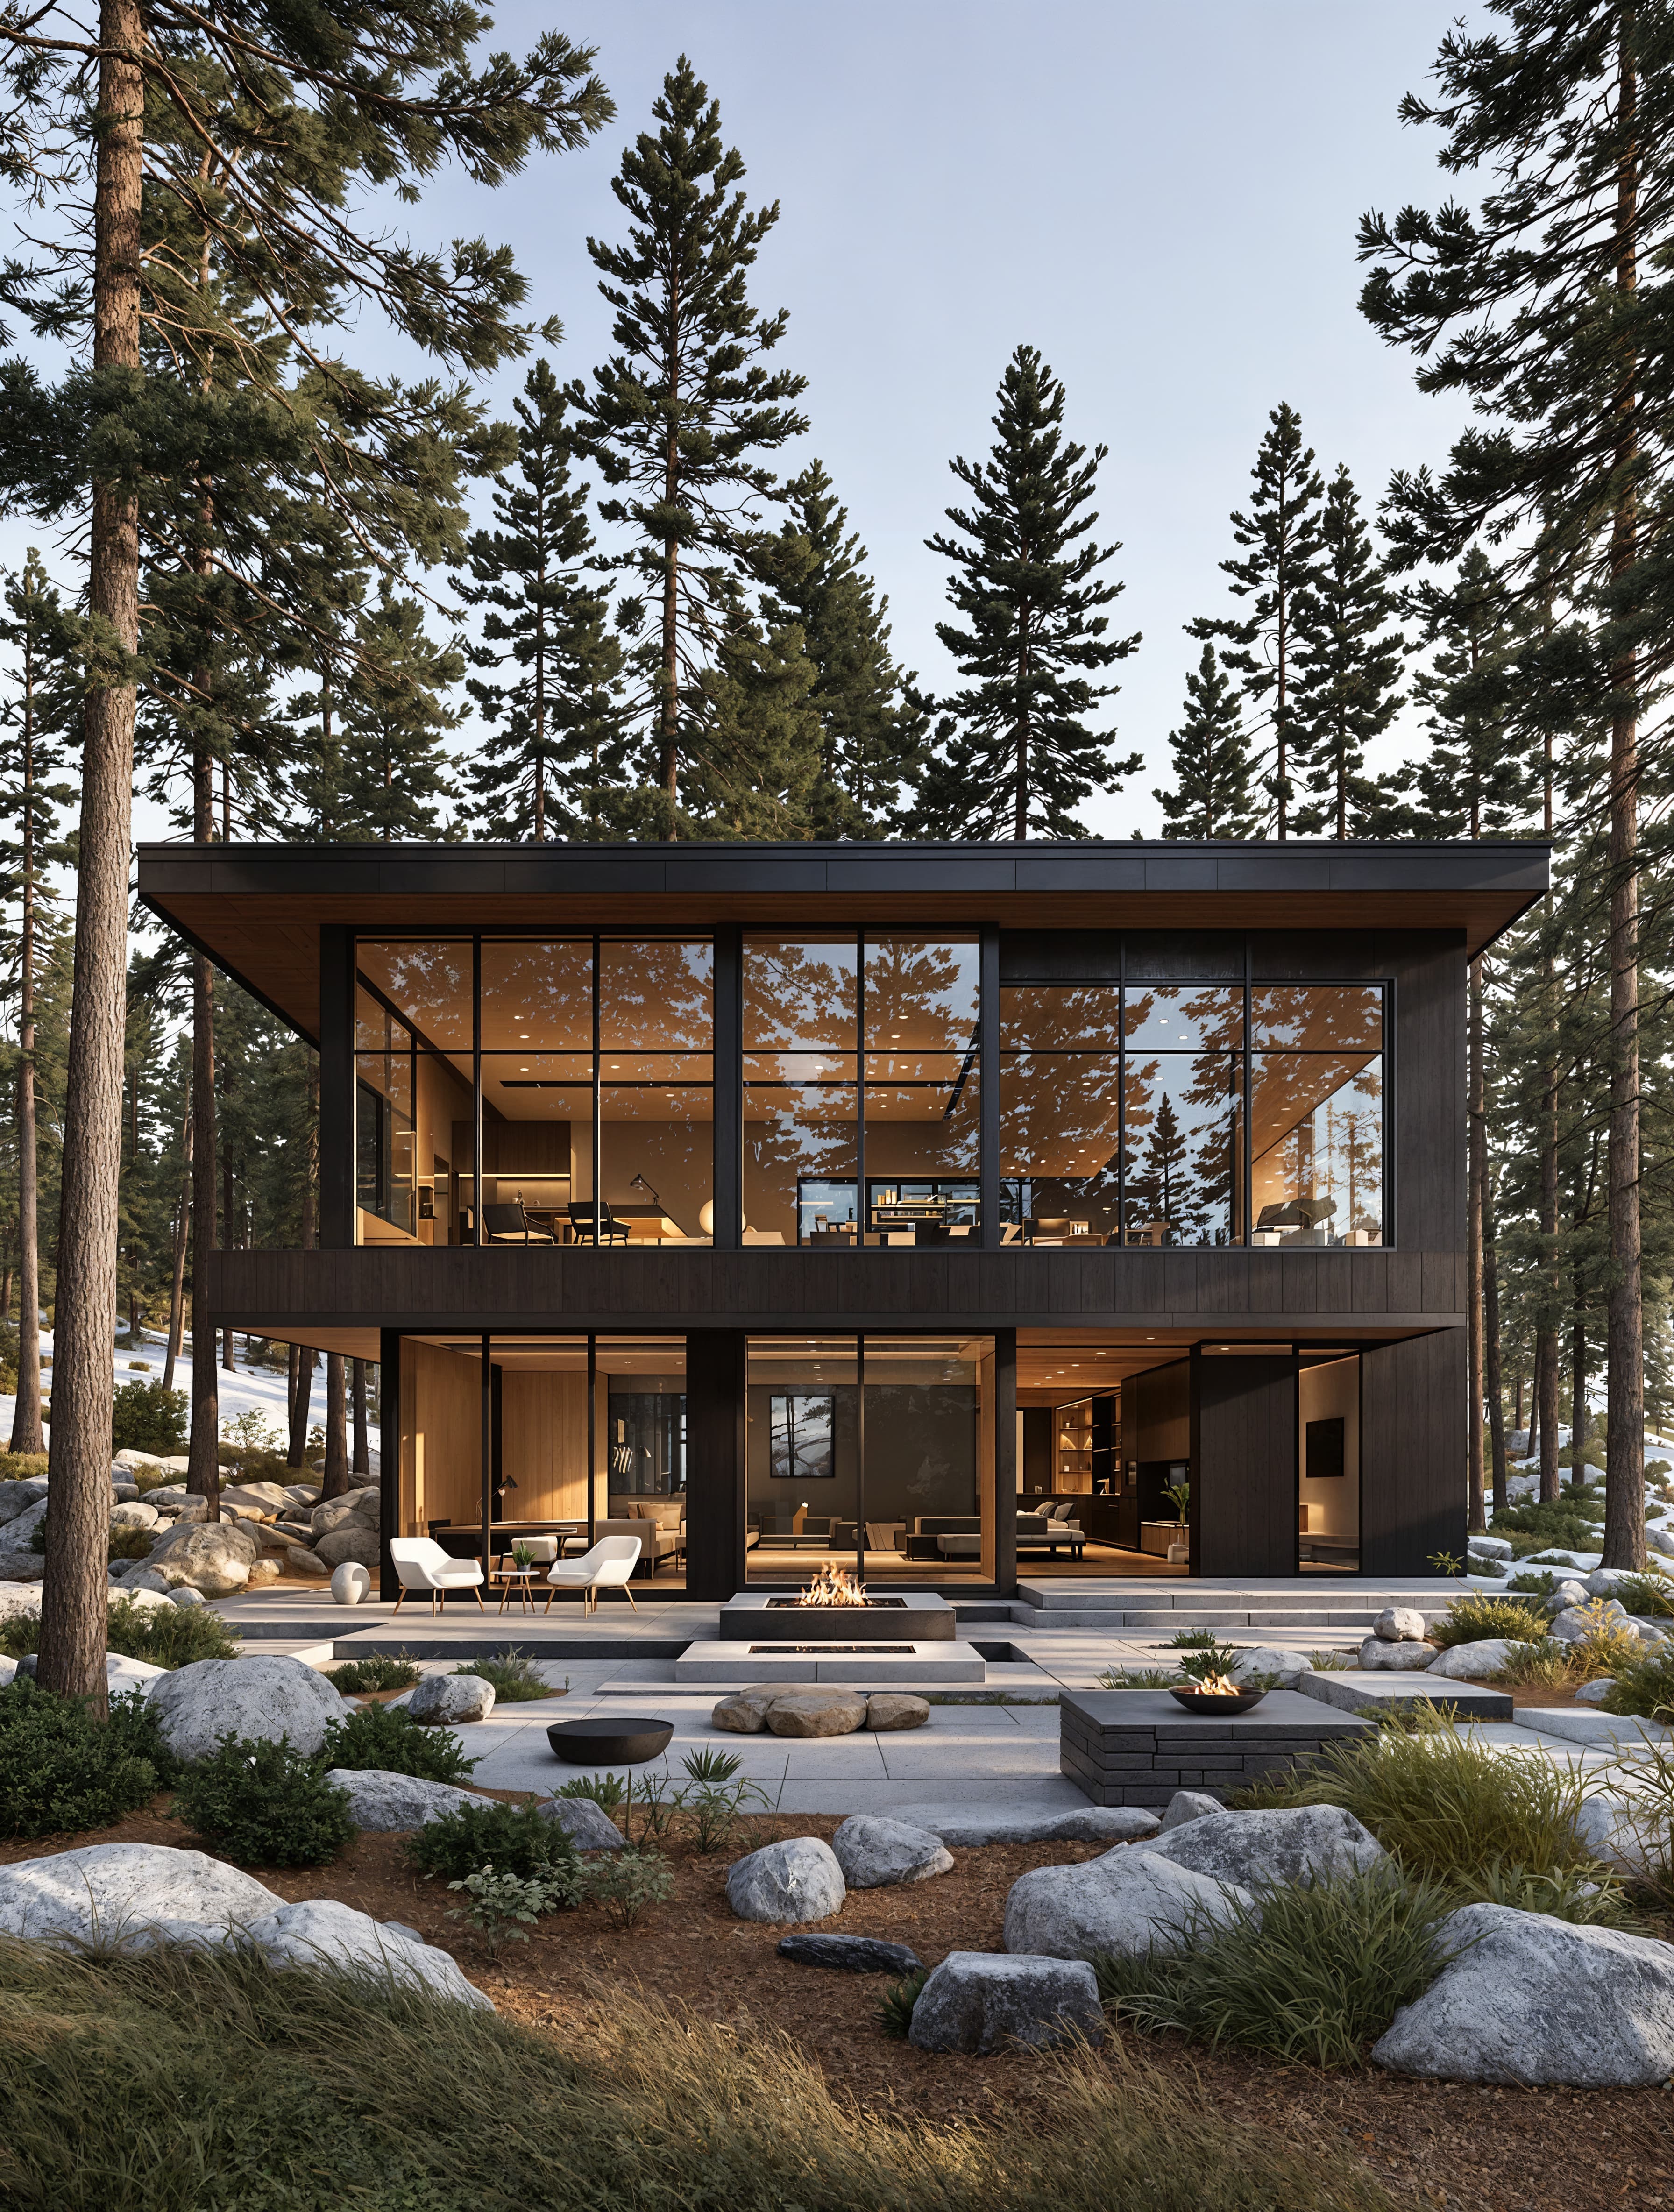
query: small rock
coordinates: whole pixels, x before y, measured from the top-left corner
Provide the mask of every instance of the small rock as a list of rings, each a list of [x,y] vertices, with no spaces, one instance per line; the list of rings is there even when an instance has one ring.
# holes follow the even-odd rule
[[[765,1729],[767,1711],[781,1696],[797,1694],[807,1686],[793,1683],[757,1685],[731,1692],[715,1704],[711,1715],[712,1725],[731,1733],[758,1733]]]
[[[1601,1706],[1608,1692],[1614,1687],[1614,1678],[1604,1677],[1596,1679],[1579,1687],[1574,1693],[1574,1702]]]
[[[896,1808],[893,1817],[910,1826],[928,1829],[952,1848],[978,1847],[989,1844],[1054,1841],[1093,1841],[1109,1844],[1151,1838],[1159,1832],[1160,1823],[1156,1814],[1138,1807],[1106,1808],[1087,1805],[1070,1809],[1035,1810],[1010,1804],[984,1805],[979,1802],[949,1805],[931,1803]]]
[[[1551,1610],[1555,1613],[1567,1609],[1583,1607],[1588,1601],[1589,1595],[1584,1583],[1574,1579],[1562,1579],[1556,1583],[1552,1595]]]
[[[1470,1548],[1488,1556],[1507,1559],[1513,1556],[1513,1547],[1509,1540],[1484,1534],[1471,1535],[1468,1540]]]
[[[182,1524],[156,1539],[146,1564],[172,1583],[187,1583],[207,1596],[228,1595],[247,1587],[250,1568],[262,1556],[259,1540],[239,1523]]]
[[[1586,1608],[1572,1607],[1559,1611],[1551,1620],[1549,1632],[1561,1642],[1577,1642],[1595,1632],[1602,1623],[1610,1621],[1627,1622],[1626,1608],[1616,1599],[1606,1599],[1599,1605],[1596,1601],[1589,1603]]]
[[[934,1970],[915,2002],[908,2038],[916,2047],[928,2051],[983,2055],[1016,2045],[1044,2049],[1070,2041],[1102,2042],[1105,2024],[1092,1966],[1056,1957],[955,1951]]]
[[[772,1701],[766,1716],[768,1729],[777,1735],[794,1738],[823,1738],[854,1733],[866,1725],[867,1705],[865,1695],[844,1691],[810,1688],[788,1693]]]
[[[591,1799],[554,1796],[539,1803],[539,1817],[555,1822],[571,1839],[579,1851],[620,1850],[625,1843],[622,1832],[602,1808]]]
[[[866,1727],[873,1731],[889,1732],[908,1729],[928,1724],[931,1709],[927,1699],[904,1692],[873,1692],[867,1697]]]
[[[922,1970],[918,1956],[910,1947],[880,1939],[835,1933],[797,1932],[782,1938],[777,1947],[779,1955],[799,1962],[859,1972],[886,1972],[900,1978]]]
[[[841,1909],[847,1893],[841,1867],[831,1848],[818,1838],[797,1838],[770,1844],[746,1855],[729,1868],[726,1887],[729,1904],[738,1917],[763,1923],[797,1923],[823,1920]]]
[[[1312,1672],[1312,1662],[1306,1654],[1277,1647],[1257,1646],[1243,1648],[1229,1671],[1235,1680],[1244,1680],[1252,1674],[1277,1674],[1287,1687],[1302,1675]]]
[[[320,1559],[310,1550],[300,1545],[292,1545],[284,1553],[285,1569],[291,1575],[325,1579],[331,1571],[325,1561]]]
[[[468,1805],[482,1807],[491,1802],[478,1793],[425,1779],[381,1770],[332,1770],[327,1771],[326,1781],[347,1791],[352,1816],[358,1827],[383,1833],[415,1830],[430,1820]]]
[[[1421,1643],[1426,1639],[1427,1628],[1423,1615],[1414,1608],[1391,1606],[1380,1612],[1373,1623],[1373,1634],[1378,1640],[1390,1644]]]
[[[1388,1642],[1370,1636],[1361,1644],[1358,1664],[1364,1670],[1411,1671],[1427,1668],[1436,1656],[1435,1647],[1427,1644],[1408,1642]]]
[[[1188,1929],[1197,1924],[1226,1924],[1237,1905],[1251,1905],[1250,1893],[1237,1886],[1224,1885],[1144,1847],[1121,1847],[1083,1865],[1043,1868],[1026,1872],[1012,1885],[1005,1910],[1004,1940],[1007,1952],[1091,1960],[1102,1954],[1142,1955],[1182,1948]],[[1202,1824],[1194,1823],[1174,1832],[1177,1843]]]
[[[378,1923],[384,1930],[410,1942],[423,1944],[425,1940],[420,1931],[408,1924],[393,1920],[387,1920]]]
[[[935,1834],[886,1817],[855,1815],[845,1820],[833,1835],[831,1845],[849,1889],[862,1889],[914,1883],[952,1870],[955,1861]]]
[[[435,1674],[425,1677],[412,1691],[407,1709],[415,1721],[454,1724],[486,1720],[494,1710],[495,1692],[491,1684],[474,1674]]]
[[[1364,1826],[1348,1811],[1330,1805],[1238,1812],[1220,1811],[1178,1827],[1147,1847],[1147,1853],[1220,1881],[1252,1890],[1275,1884],[1306,1882],[1364,1871],[1385,1862],[1388,1855]]]
[[[1617,1595],[1620,1584],[1625,1580],[1641,1579],[1628,1571],[1617,1568],[1600,1567],[1586,1577],[1586,1587],[1590,1596],[1612,1598]]]
[[[248,1570],[248,1588],[271,1585],[279,1579],[281,1570],[278,1561],[271,1558],[264,1558]],[[185,1593],[178,1591],[175,1595],[177,1602]]]
[[[1195,1820],[1218,1814],[1225,1809],[1219,1800],[1208,1793],[1186,1790],[1175,1791],[1164,1814],[1161,1823],[1161,1833],[1166,1834]]]
[[[206,1601],[201,1592],[192,1585],[181,1584],[172,1588],[169,1592],[169,1601],[179,1609],[186,1610],[203,1606]]]
[[[1427,1671],[1435,1675],[1452,1680],[1485,1680],[1499,1673],[1514,1655],[1531,1649],[1528,1642],[1504,1639],[1487,1639],[1451,1646],[1434,1660]]]
[[[380,1564],[380,1540],[376,1528],[368,1528],[358,1516],[348,1526],[339,1527],[317,1537],[313,1547],[315,1556],[331,1568],[350,1562],[368,1569]]]
[[[110,1525],[113,1528],[148,1529],[156,1528],[159,1517],[156,1509],[148,1503],[136,1498],[113,1504],[110,1514]]]
[[[347,1559],[335,1568],[331,1577],[331,1590],[333,1599],[341,1605],[350,1606],[359,1604],[369,1597],[372,1586],[370,1571],[365,1565]]]
[[[1576,1924],[1493,1904],[1476,1904],[1450,1915],[1438,1930],[1438,1948],[1455,1954],[1423,1996],[1401,2009],[1371,2054],[1377,2063],[1398,2073],[1444,2080],[1591,2088],[1655,2087],[1674,2074],[1674,1945],[1602,1926]]]

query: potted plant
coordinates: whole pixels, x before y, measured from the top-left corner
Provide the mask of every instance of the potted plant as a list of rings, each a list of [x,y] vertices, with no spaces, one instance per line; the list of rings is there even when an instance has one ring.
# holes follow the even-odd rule
[[[532,1568],[535,1563],[533,1549],[527,1541],[520,1541],[514,1544],[512,1556],[514,1565],[519,1569],[526,1571]]]
[[[1189,1560],[1190,1552],[1187,1523],[1190,1494],[1190,1480],[1183,1480],[1166,1488],[1163,1495],[1174,1507],[1180,1534],[1170,1542],[1166,1556],[1169,1564],[1180,1564]]]

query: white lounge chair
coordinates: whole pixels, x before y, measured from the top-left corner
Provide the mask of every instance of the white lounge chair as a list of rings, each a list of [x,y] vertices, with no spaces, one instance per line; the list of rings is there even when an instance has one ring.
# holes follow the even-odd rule
[[[402,1586],[395,1607],[398,1614],[408,1589],[425,1589],[430,1593],[430,1607],[433,1616],[447,1589],[471,1588],[481,1611],[484,1606],[479,1589],[484,1578],[481,1563],[478,1559],[454,1558],[439,1543],[429,1538],[397,1538],[391,1540],[390,1553]]]
[[[550,1589],[545,1611],[550,1613],[553,1596],[558,1588],[575,1587],[583,1589],[587,1612],[596,1610],[599,1587],[621,1586],[636,1612],[637,1608],[629,1581],[641,1554],[641,1540],[637,1536],[612,1535],[602,1538],[579,1558],[556,1561],[547,1575]]]

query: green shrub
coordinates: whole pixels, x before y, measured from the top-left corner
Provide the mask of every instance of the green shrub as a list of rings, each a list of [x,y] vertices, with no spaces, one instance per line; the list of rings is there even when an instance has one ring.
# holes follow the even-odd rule
[[[1616,1582],[1611,1594],[1630,1614],[1646,1618],[1674,1619],[1674,1583],[1665,1575],[1650,1573],[1622,1577]]]
[[[1178,1954],[1096,1963],[1105,2004],[1147,2030],[1175,2029],[1210,2045],[1229,2044],[1260,2050],[1287,2061],[1323,2067],[1361,2064],[1367,2045],[1385,2031],[1398,2008],[1419,1996],[1452,1954],[1437,1948],[1437,1928],[1458,1901],[1449,1887],[1434,1882],[1403,1883],[1376,1868],[1336,1879],[1266,1888],[1252,1902],[1237,1904],[1224,1926],[1200,1921]]]
[[[893,2039],[905,2040],[909,2034],[912,2015],[917,1999],[928,1978],[930,1970],[919,1968],[888,1986],[879,2001],[878,2014],[884,2033]]]
[[[213,1754],[185,1771],[171,1811],[222,1854],[240,1864],[277,1867],[327,1863],[356,1832],[346,1790],[326,1781],[318,1761],[295,1750],[287,1739],[242,1738],[224,1737]]]
[[[473,1675],[489,1682],[495,1690],[496,1703],[527,1701],[551,1697],[552,1690],[530,1655],[514,1650],[506,1654],[472,1660],[455,1668],[454,1674]]]
[[[179,1455],[186,1447],[189,1405],[186,1391],[165,1389],[160,1380],[148,1382],[136,1381],[117,1388],[113,1400],[113,1450],[135,1449],[163,1457]]]
[[[1507,1585],[1507,1592],[1550,1599],[1555,1594],[1559,1580],[1559,1575],[1549,1568],[1531,1568],[1521,1569],[1512,1576]]]
[[[1523,1644],[1508,1653],[1505,1664],[1490,1677],[1494,1682],[1506,1686],[1556,1689],[1578,1686],[1589,1678],[1586,1661],[1578,1646],[1546,1635],[1535,1642]]]
[[[525,1930],[542,1915],[570,1900],[555,1893],[553,1885],[545,1878],[528,1880],[493,1868],[490,1864],[447,1885],[450,1892],[464,1892],[470,1900],[466,1907],[449,1911],[448,1917],[466,1917],[483,1936],[490,1959],[496,1957],[506,1939],[527,1941]]]
[[[1603,1699],[1604,1709],[1612,1714],[1655,1719],[1674,1717],[1674,1644],[1638,1647],[1638,1652],[1618,1668]]]
[[[408,1838],[406,1853],[423,1875],[460,1881],[490,1866],[527,1881],[539,1879],[551,1883],[564,1905],[574,1905],[580,1893],[581,1863],[573,1841],[557,1822],[543,1819],[534,1804],[514,1806],[490,1800],[479,1806],[463,1806],[427,1822]]]
[[[111,1601],[107,1612],[107,1642],[109,1651],[171,1669],[203,1659],[238,1657],[241,1648],[238,1639],[220,1615],[207,1607],[185,1608],[168,1604],[142,1607],[131,1597]],[[40,1625],[38,1613],[18,1614],[0,1624],[0,1651],[18,1659],[39,1650]]]
[[[622,1929],[631,1928],[652,1905],[667,1901],[673,1891],[673,1875],[662,1853],[642,1846],[624,1845],[622,1850],[606,1852],[581,1869],[581,1893],[587,1900],[602,1905]]]
[[[1581,1551],[1597,1550],[1593,1539],[1598,1516],[1591,1509],[1591,1493],[1568,1493],[1561,1501],[1546,1504],[1534,1501],[1495,1510],[1491,1533],[1512,1540],[1516,1556],[1553,1547]]]
[[[1429,1640],[1445,1648],[1492,1638],[1532,1642],[1546,1633],[1546,1618],[1542,1608],[1495,1594],[1472,1593],[1451,1601],[1446,1613],[1429,1626]]]
[[[1168,1640],[1172,1648],[1196,1650],[1214,1650],[1217,1646],[1218,1639],[1213,1631],[1201,1628],[1196,1629],[1184,1628],[1177,1631]]]
[[[349,1661],[328,1670],[328,1678],[342,1695],[402,1690],[417,1685],[421,1673],[416,1663],[407,1656],[374,1654]]]
[[[587,1799],[596,1803],[606,1813],[613,1815],[621,1806],[627,1794],[627,1784],[623,1777],[608,1772],[601,1775],[575,1777],[563,1784],[553,1794],[560,1797]]]
[[[108,1826],[147,1803],[176,1769],[138,1692],[112,1698],[108,1722],[95,1719],[82,1701],[45,1691],[26,1676],[0,1690],[0,1838],[32,1838]]]
[[[47,1475],[49,1463],[46,1455],[18,1454],[9,1451],[0,1451],[0,1480],[39,1479]]]
[[[108,1533],[107,1556],[113,1561],[121,1559],[136,1560],[148,1558],[155,1538],[155,1531],[141,1527],[119,1525],[112,1526]]]
[[[1592,1785],[1580,1771],[1544,1759],[1504,1757],[1446,1717],[1418,1706],[1405,1717],[1385,1719],[1373,1736],[1330,1747],[1311,1767],[1285,1771],[1229,1797],[1230,1807],[1334,1804],[1350,1811],[1397,1858],[1409,1879],[1472,1881],[1497,1860],[1519,1865],[1535,1875],[1593,1864],[1575,1832],[1576,1818]]]
[[[478,1760],[466,1754],[454,1732],[416,1723],[404,1708],[374,1705],[360,1708],[346,1717],[328,1723],[320,1758],[323,1771],[333,1768],[391,1771],[435,1782],[459,1785],[467,1783]]]

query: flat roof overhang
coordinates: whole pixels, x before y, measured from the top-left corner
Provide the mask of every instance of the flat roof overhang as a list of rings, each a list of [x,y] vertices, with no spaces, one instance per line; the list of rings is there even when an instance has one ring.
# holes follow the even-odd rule
[[[319,1042],[320,930],[332,925],[413,934],[490,929],[560,934],[578,930],[902,926],[936,928],[1455,933],[1473,957],[1549,890],[1550,848],[1543,842],[1291,842],[1262,843],[658,844],[559,846],[143,844],[138,849],[138,899],[306,1038]]]

